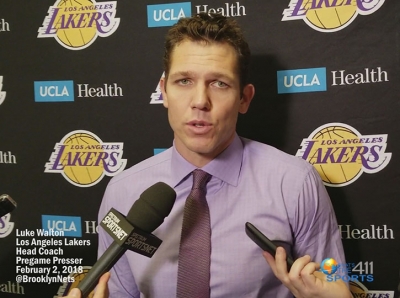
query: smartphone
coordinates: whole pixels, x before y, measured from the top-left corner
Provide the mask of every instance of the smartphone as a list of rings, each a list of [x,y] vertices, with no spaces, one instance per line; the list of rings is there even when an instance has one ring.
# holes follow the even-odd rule
[[[277,246],[261,232],[252,224],[248,222],[246,222],[245,227],[246,234],[263,250],[268,252],[273,256],[275,256]],[[288,268],[290,268],[293,264],[293,259],[289,256],[288,255],[286,261],[287,259]]]

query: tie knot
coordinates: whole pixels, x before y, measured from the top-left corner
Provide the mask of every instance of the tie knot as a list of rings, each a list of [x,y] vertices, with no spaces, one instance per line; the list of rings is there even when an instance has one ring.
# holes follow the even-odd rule
[[[207,184],[211,177],[212,176],[208,173],[200,169],[197,169],[193,171],[193,184],[192,189],[205,189],[206,184]]]

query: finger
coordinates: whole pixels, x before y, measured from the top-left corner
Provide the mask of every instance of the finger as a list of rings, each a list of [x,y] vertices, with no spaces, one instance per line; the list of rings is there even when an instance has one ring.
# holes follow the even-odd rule
[[[311,259],[311,257],[307,255],[297,259],[292,266],[289,273],[289,278],[291,283],[295,288],[300,290],[305,288],[305,285],[301,275],[302,270],[306,267],[306,265],[310,263]]]
[[[110,273],[108,272],[104,274],[103,274],[99,280],[99,282],[95,290],[95,293],[93,298],[103,298],[108,297],[109,294],[108,289],[107,283],[110,277]]]
[[[282,247],[278,247],[276,251],[275,258],[276,265],[278,274],[282,276],[284,276],[288,274],[288,267],[286,259],[286,252],[284,248]]]
[[[79,298],[81,297],[81,293],[79,289],[77,288],[73,288],[66,297],[75,298]]]
[[[263,251],[263,256],[271,268],[271,269],[276,276],[276,265],[274,256],[272,256],[269,252]]]
[[[319,285],[318,284],[322,285],[322,284],[325,279],[325,277],[318,274],[320,272],[316,271],[319,267],[319,265],[318,264],[314,262],[310,262],[302,269],[301,273],[301,277],[304,284],[307,288],[312,289]]]

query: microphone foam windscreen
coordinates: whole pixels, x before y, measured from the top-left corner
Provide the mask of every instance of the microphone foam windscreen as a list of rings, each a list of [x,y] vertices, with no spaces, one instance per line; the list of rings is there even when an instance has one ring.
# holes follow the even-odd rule
[[[144,191],[136,202],[132,206],[126,218],[133,225],[146,232],[150,233],[152,232],[163,223],[164,219],[171,211],[176,199],[176,192],[168,185],[162,182],[158,182]]]

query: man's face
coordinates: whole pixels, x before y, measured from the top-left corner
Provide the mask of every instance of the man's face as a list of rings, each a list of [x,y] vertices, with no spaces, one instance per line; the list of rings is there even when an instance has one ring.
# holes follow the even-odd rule
[[[254,93],[254,87],[246,84],[241,97],[240,83],[238,74],[237,55],[233,47],[225,43],[210,43],[194,42],[186,40],[176,46],[172,53],[169,74],[167,80],[161,79],[161,85],[164,106],[168,109],[169,122],[174,132],[176,148],[183,157],[198,167],[202,167],[218,155],[231,143],[234,138],[238,113],[246,113]]]

